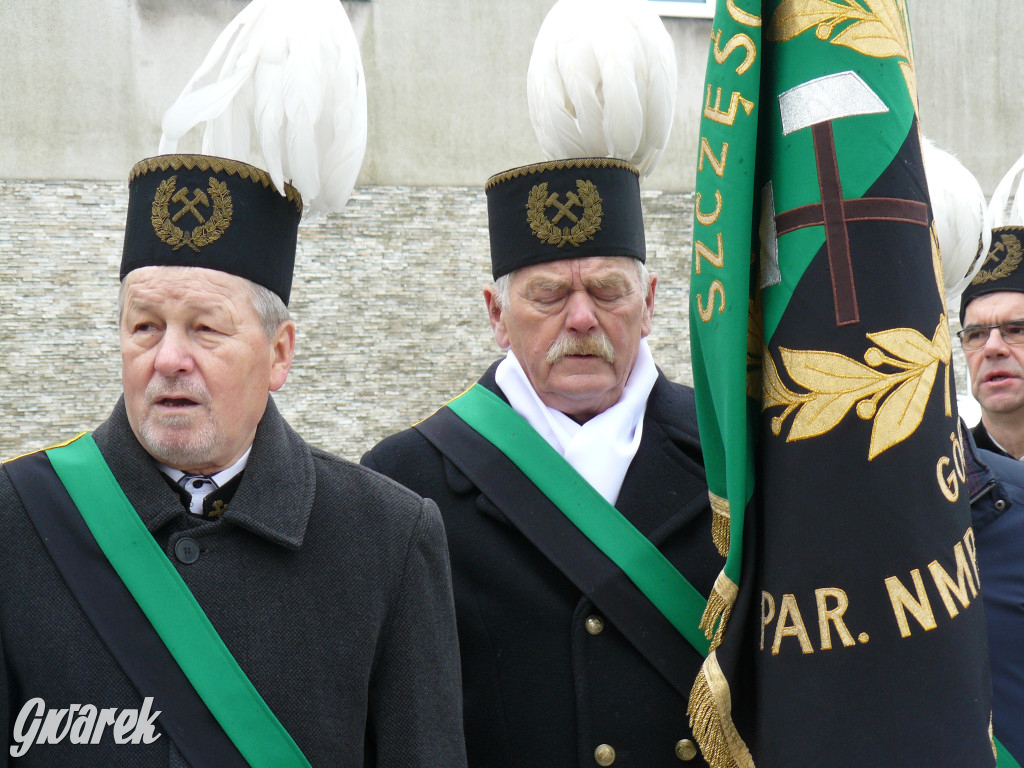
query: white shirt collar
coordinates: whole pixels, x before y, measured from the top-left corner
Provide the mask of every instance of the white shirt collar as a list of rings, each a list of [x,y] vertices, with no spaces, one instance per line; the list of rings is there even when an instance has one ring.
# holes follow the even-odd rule
[[[224,485],[232,479],[244,469],[251,452],[251,445],[234,464],[227,468],[209,476],[219,487]],[[183,471],[158,462],[158,468],[176,483],[187,474]]]
[[[214,485],[207,484],[197,490],[189,483],[184,486],[191,496],[190,511],[195,514],[203,514],[203,501],[207,495],[229,482],[245,468],[251,449],[251,445],[237,461],[229,467],[208,477],[213,481]],[[158,462],[158,468],[173,481],[177,483],[188,474],[183,471]]]

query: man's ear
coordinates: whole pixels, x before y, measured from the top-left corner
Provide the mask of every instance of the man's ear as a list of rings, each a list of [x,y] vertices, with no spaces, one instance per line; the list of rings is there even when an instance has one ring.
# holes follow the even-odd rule
[[[644,316],[642,322],[642,337],[648,336],[651,330],[654,311],[655,292],[657,281],[657,276],[651,273],[650,278],[650,285],[645,302]]]
[[[499,347],[505,350],[509,349],[509,344],[508,335],[502,315],[502,309],[498,301],[496,288],[491,285],[485,287],[483,291],[489,320],[495,340]]]
[[[269,391],[277,391],[284,385],[292,364],[296,339],[296,329],[293,321],[287,320],[281,324],[276,333],[272,342],[273,360],[271,368]]]

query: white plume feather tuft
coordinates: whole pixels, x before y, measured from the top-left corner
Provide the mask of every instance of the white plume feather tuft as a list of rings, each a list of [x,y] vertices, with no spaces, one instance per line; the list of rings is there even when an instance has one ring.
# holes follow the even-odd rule
[[[1024,179],[1021,175],[1024,171],[1024,156],[1021,156],[1011,167],[997,185],[990,200],[986,217],[986,223],[989,230],[1004,226],[1024,226],[1024,191],[1022,187]]]
[[[954,314],[959,306],[959,297],[983,263],[982,254],[987,254],[990,229],[985,226],[986,205],[983,191],[975,176],[953,155],[937,147],[927,138],[922,136],[922,150],[924,167],[942,261],[946,292],[946,305]]]
[[[530,118],[543,152],[549,160],[588,156],[625,159],[637,167],[643,180],[655,169],[667,144],[673,122],[677,82],[677,70],[674,45],[660,18],[645,0],[558,0],[546,16],[535,42],[527,76],[527,90]]]
[[[164,115],[159,153],[174,153],[181,136],[205,120],[202,153],[243,161],[267,170],[280,192],[288,181],[302,194],[305,213],[314,217],[342,209],[351,195],[364,157],[367,134],[366,90],[358,43],[342,4],[336,0],[253,0],[228,24],[178,98]]]

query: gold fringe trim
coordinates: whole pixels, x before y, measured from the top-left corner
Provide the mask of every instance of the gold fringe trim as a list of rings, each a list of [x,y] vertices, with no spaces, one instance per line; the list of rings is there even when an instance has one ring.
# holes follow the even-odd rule
[[[728,683],[718,664],[716,656],[713,651],[705,661],[692,689],[688,706],[688,714],[692,731],[705,760],[711,768],[754,768],[754,761],[742,738],[736,729],[731,717],[731,695]]]
[[[731,519],[730,506],[728,500],[709,491],[708,494],[713,515],[712,522],[712,534],[714,543],[721,556],[727,557],[730,549],[730,523]]]
[[[636,167],[626,161],[613,158],[569,158],[571,159],[548,161],[514,168],[491,176],[484,185],[485,192],[502,183],[522,177],[548,171],[579,168],[620,168],[628,171],[638,176],[639,172]]]
[[[722,642],[725,629],[738,596],[738,587],[723,571],[717,577],[706,607],[700,622],[699,627],[711,642],[711,651],[715,650]]]
[[[162,155],[138,161],[129,174],[129,185],[137,178],[150,172],[187,169],[192,170],[198,167],[202,172],[210,171],[232,175],[258,183],[267,188],[273,189],[279,193],[267,172],[244,162],[212,156],[189,154],[177,154],[173,155]],[[298,191],[286,182],[284,196],[290,201],[296,204],[301,213],[302,207],[302,199]]]
[[[993,757],[998,761],[998,749],[995,743],[994,733],[993,726],[993,715],[990,711],[990,717],[988,733],[990,740],[991,748],[993,753]]]

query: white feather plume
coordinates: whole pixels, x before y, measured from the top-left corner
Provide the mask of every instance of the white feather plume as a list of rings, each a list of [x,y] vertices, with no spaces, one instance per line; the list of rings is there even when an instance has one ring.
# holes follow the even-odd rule
[[[924,167],[942,261],[946,292],[946,304],[949,311],[955,313],[959,306],[960,294],[977,272],[983,261],[982,255],[987,253],[991,230],[985,226],[986,205],[983,191],[975,176],[953,155],[937,147],[927,138],[922,135],[922,150]]]
[[[340,0],[253,0],[228,24],[178,98],[164,115],[159,153],[174,153],[181,136],[205,120],[202,153],[244,161],[267,170],[279,192],[288,181],[302,194],[305,213],[315,216],[342,209],[352,193],[364,156],[367,133],[366,90],[358,43]]]
[[[990,200],[986,216],[986,225],[989,230],[1004,226],[1024,226],[1024,191],[1022,187],[1024,179],[1021,175],[1024,171],[1024,156],[1021,156],[1010,168],[997,185]]]
[[[619,158],[633,163],[643,180],[655,169],[667,144],[673,120],[677,85],[677,69],[674,44],[658,15],[645,0],[559,0],[548,13],[536,38],[527,76],[527,90],[530,118],[543,152],[549,160],[588,156]]]

